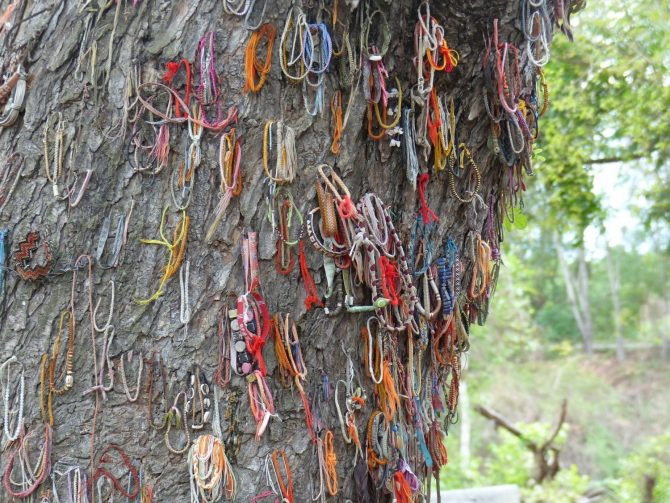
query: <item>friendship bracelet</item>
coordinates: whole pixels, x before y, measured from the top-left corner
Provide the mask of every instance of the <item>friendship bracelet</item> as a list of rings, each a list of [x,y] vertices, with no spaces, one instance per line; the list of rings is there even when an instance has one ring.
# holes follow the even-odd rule
[[[1,117],[0,115],[0,128],[10,127],[15,124],[21,111],[24,107],[27,88],[27,74],[22,65],[19,64],[13,75],[10,76],[0,88],[0,96],[6,103]],[[12,97],[7,99],[10,92]]]
[[[174,80],[180,69],[183,65],[185,74],[185,93],[183,102],[184,102],[186,109],[183,113],[179,101],[175,102],[175,115],[180,118],[185,116],[190,106],[191,82],[191,67],[190,63],[187,59],[183,58],[178,62],[169,61],[166,65],[166,71],[162,78],[163,82],[172,89]]]
[[[167,205],[163,211],[159,228],[159,232],[161,239],[141,239],[140,242],[144,244],[150,244],[163,246],[167,248],[169,252],[169,259],[162,276],[159,282],[159,286],[155,293],[145,299],[135,300],[139,305],[146,305],[154,301],[164,293],[164,288],[168,280],[177,273],[182,262],[185,250],[190,220],[185,211],[182,211],[182,216],[180,222],[174,230],[172,242],[168,241],[164,234],[164,228],[169,207]]]
[[[259,93],[266,81],[271,68],[272,56],[276,34],[276,28],[271,23],[265,23],[260,26],[251,36],[246,49],[245,62],[245,69],[246,79],[244,89],[245,93]],[[262,64],[257,55],[257,49],[264,38],[266,45],[266,55]]]
[[[134,393],[133,395],[128,387],[124,361],[127,356],[128,363],[132,363],[133,354],[132,350],[123,355],[121,355],[119,365],[120,378],[128,401],[132,403],[137,402],[141,388],[141,381],[143,369],[144,359],[140,352],[137,373],[137,381]]]
[[[314,43],[308,26],[305,15],[300,8],[296,6],[292,6],[287,16],[280,39],[279,53],[280,61],[280,66],[283,73],[291,83],[300,83],[306,78],[313,64],[312,58],[305,64],[304,54],[305,52],[305,39],[309,39],[311,47]],[[291,44],[290,53],[288,48],[289,40]],[[309,55],[313,58],[313,50]],[[297,68],[297,71],[292,70]]]
[[[22,279],[29,281],[33,281],[47,276],[51,271],[53,264],[53,257],[51,253],[48,241],[42,241],[39,231],[31,231],[27,233],[25,240],[19,243],[19,248],[15,253],[16,271]],[[39,253],[41,248],[42,253]],[[36,262],[35,259],[40,259]]]
[[[53,196],[58,199],[60,196],[60,189],[58,185],[62,172],[63,159],[65,154],[64,149],[64,131],[65,127],[63,121],[62,112],[57,114],[52,114],[46,121],[43,138],[45,172],[47,179],[52,185]],[[56,118],[53,133],[51,131],[54,116]],[[52,144],[50,144],[50,134],[55,137]]]
[[[3,478],[3,485],[7,494],[15,498],[21,499],[30,497],[39,487],[44,481],[51,471],[51,466],[50,461],[52,445],[52,432],[50,424],[44,424],[44,442],[40,451],[37,462],[35,466],[31,466],[28,456],[28,450],[29,440],[35,432],[33,431],[20,435],[16,446],[9,456]],[[17,483],[12,475],[15,462],[18,460],[21,464],[21,481]]]
[[[270,121],[266,122],[264,127],[263,152],[263,168],[268,179],[277,184],[284,184],[291,183],[295,178],[297,171],[297,155],[295,147],[295,134],[293,129],[289,126],[285,125],[283,121]],[[276,162],[274,171],[271,173],[269,165],[273,151],[275,151]],[[273,124],[275,132],[274,141],[273,141],[272,130]]]
[[[284,450],[274,450],[272,453],[272,462],[275,474],[280,488],[281,494],[287,503],[294,503],[293,494],[293,487],[290,467],[288,463],[288,458]],[[279,457],[282,457],[286,479],[280,475],[279,461]]]
[[[207,231],[205,238],[206,243],[211,243],[230,203],[232,197],[237,196],[241,193],[242,187],[242,177],[240,168],[241,160],[241,146],[240,141],[236,136],[236,131],[233,127],[229,132],[222,135],[219,148],[219,163],[220,181],[219,190],[220,198],[214,213],[214,218]]]
[[[91,488],[97,480],[104,479],[108,480],[116,490],[128,499],[133,499],[139,494],[140,488],[139,476],[130,459],[121,447],[115,444],[109,444],[102,452],[99,457],[97,466],[88,484]],[[132,479],[134,488],[132,490],[127,490],[123,487],[118,479],[106,468],[102,465],[109,463],[107,456],[110,451],[115,451],[120,455],[123,465],[129,470],[129,474]]]

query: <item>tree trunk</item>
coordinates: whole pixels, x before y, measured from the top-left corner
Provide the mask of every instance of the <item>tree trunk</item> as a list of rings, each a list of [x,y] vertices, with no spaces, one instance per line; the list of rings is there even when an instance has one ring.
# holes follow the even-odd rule
[[[588,297],[588,270],[586,264],[585,255],[583,246],[580,246],[577,256],[577,269],[576,274],[572,272],[563,251],[559,236],[556,232],[553,237],[554,244],[558,255],[560,267],[566,287],[566,291],[568,298],[571,310],[581,336],[583,345],[584,352],[590,356],[593,352],[593,332],[589,298]]]
[[[153,486],[155,501],[187,502],[190,488],[186,456],[168,453],[162,433],[148,427],[147,362],[153,362],[155,395],[160,388],[157,360],[163,358],[172,392],[188,386],[187,373],[197,364],[211,380],[217,368],[219,320],[225,318],[228,295],[245,292],[240,242],[245,229],[259,232],[260,282],[271,313],[290,313],[297,321],[309,374],[305,389],[312,402],[314,420],[334,431],[340,492],[337,502],[353,497],[354,448],[343,443],[332,398],[321,399],[325,375],[332,386],[345,376],[345,347],[354,360],[356,374],[369,397],[358,424],[364,444],[367,420],[373,410],[372,381],[365,374],[359,333],[368,315],[345,314],[330,320],[321,309],[304,310],[305,292],[297,263],[288,277],[276,273],[276,238],[266,217],[267,182],[262,166],[264,121],[282,119],[295,130],[299,169],[290,189],[303,215],[317,206],[314,187],[318,163],[335,165],[355,200],[373,190],[391,210],[399,233],[406,243],[419,206],[416,192],[406,178],[401,150],[367,138],[366,103],[360,89],[351,107],[339,157],[330,153],[332,123],[329,111],[315,118],[305,112],[301,86],[291,86],[281,74],[276,43],[267,84],[257,96],[243,93],[245,48],[250,35],[241,19],[224,13],[221,0],[146,0],[111,3],[82,1],[20,2],[12,28],[6,27],[2,49],[3,71],[11,73],[20,62],[30,74],[25,110],[15,125],[2,131],[0,142],[7,156],[17,152],[24,158],[20,179],[0,218],[7,230],[8,263],[0,323],[2,362],[14,354],[26,370],[25,425],[30,431],[40,426],[40,359],[54,344],[62,313],[74,307],[73,389],[54,398],[53,463],[68,456],[90,474],[107,444],[119,444],[142,471],[143,485]],[[182,282],[187,298],[175,273],[156,302],[138,304],[155,292],[169,260],[167,247],[143,243],[141,239],[160,240],[159,227],[166,206],[165,240],[172,242],[182,214],[175,209],[170,186],[191,141],[185,124],[169,124],[170,161],[161,174],[134,172],[131,145],[140,126],[130,123],[139,109],[135,93],[125,91],[136,70],[142,82],[159,82],[168,62],[195,58],[199,39],[210,30],[215,30],[215,59],[225,105],[239,108],[238,134],[242,137],[242,193],[231,202],[211,244],[204,239],[219,199],[218,135],[206,130],[202,136],[202,163],[194,175]],[[467,144],[483,174],[479,193],[486,202],[513,184],[503,181],[503,170],[487,143],[491,125],[482,102],[484,37],[494,18],[500,18],[501,38],[522,45],[522,34],[515,26],[519,11],[518,0],[473,0],[466,2],[433,2],[451,47],[461,54],[458,68],[438,80],[440,91],[456,99],[459,138]],[[266,487],[265,457],[278,447],[287,451],[297,501],[309,501],[319,480],[317,457],[307,434],[302,402],[295,388],[283,388],[273,349],[266,346],[267,380],[280,421],[272,417],[266,433],[256,442],[245,378],[233,376],[220,404],[225,433],[236,413],[241,446],[236,456],[229,452],[238,483],[237,501],[248,501]],[[407,97],[416,79],[412,40],[418,2],[379,2],[390,23],[390,49],[384,60],[392,78],[398,76]],[[451,195],[446,171],[432,176],[426,198],[441,220],[433,238],[439,244],[448,236],[463,250],[469,231],[483,232],[483,218]],[[28,282],[17,275],[14,254],[31,229],[47,240],[55,262],[49,277]],[[73,208],[57,197],[44,169],[56,159],[58,114],[62,114],[62,168],[60,196],[76,181],[77,192],[91,169],[87,191]],[[320,296],[326,292],[323,257],[306,243],[307,262]],[[263,20],[278,27],[277,43],[292,1],[269,1]],[[146,361],[137,403],[127,401],[120,375],[120,362],[124,361],[128,387],[134,388],[140,353]],[[103,378],[105,338],[116,377],[112,391],[89,390]],[[340,2],[339,18],[357,35],[357,14],[352,1]],[[115,304],[106,336],[93,330],[93,308],[100,302],[95,322],[104,326],[113,287]],[[338,85],[335,70],[326,76],[326,106]],[[469,285],[472,265],[467,252],[462,251],[464,289]],[[317,19],[317,2],[306,2],[307,19]],[[93,256],[106,243],[103,260],[77,259],[84,255]],[[112,266],[114,245],[122,246],[117,267]],[[141,119],[160,125],[159,117],[145,113]],[[115,455],[114,474],[126,473]],[[45,158],[43,140],[46,129],[50,161]],[[400,336],[400,354],[405,358],[405,336]],[[67,324],[61,343],[66,348]]]
[[[654,492],[657,482],[656,477],[648,475],[644,475],[643,492],[643,503],[654,503],[655,499],[654,496]]]
[[[608,276],[613,307],[613,319],[615,328],[616,346],[616,355],[619,362],[625,361],[625,351],[621,316],[620,285],[620,268],[618,260],[613,255],[611,248],[607,246],[607,262]]]

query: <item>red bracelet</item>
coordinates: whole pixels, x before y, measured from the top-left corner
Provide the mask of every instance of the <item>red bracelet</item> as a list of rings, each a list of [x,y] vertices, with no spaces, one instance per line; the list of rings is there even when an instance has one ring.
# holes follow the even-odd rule
[[[173,82],[182,65],[184,66],[186,75],[186,81],[185,85],[186,87],[184,100],[183,101],[186,106],[186,110],[182,113],[179,101],[175,101],[175,110],[176,116],[180,118],[188,116],[188,111],[190,104],[191,80],[191,67],[189,61],[185,58],[178,62],[171,61],[166,64],[166,71],[162,79],[170,89],[174,91]]]

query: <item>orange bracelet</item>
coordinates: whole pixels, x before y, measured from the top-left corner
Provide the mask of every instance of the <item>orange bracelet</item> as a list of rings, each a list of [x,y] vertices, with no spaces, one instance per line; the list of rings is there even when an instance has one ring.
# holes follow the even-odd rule
[[[342,92],[338,90],[332,98],[330,104],[330,108],[334,123],[332,143],[330,149],[333,154],[338,155],[340,151],[340,141],[342,136],[343,130],[342,105]]]
[[[383,375],[382,382],[377,387],[381,408],[386,420],[391,423],[400,405],[400,400],[397,392],[395,388],[394,380],[390,371],[390,364],[388,361],[383,367]]]
[[[284,450],[274,450],[272,454],[272,460],[282,496],[290,503],[294,503],[293,494],[292,478],[287,456]],[[283,458],[285,473],[286,471],[286,484],[280,475],[279,464],[279,455]]]
[[[373,443],[374,426],[376,418],[383,413],[379,411],[374,411],[371,415],[368,421],[367,434],[367,462],[369,471],[371,471],[377,467],[386,465],[389,460],[380,458],[375,450]]]
[[[276,33],[276,29],[271,23],[265,23],[253,32],[246,48],[245,63],[246,82],[244,88],[245,93],[253,92],[258,93],[264,85],[271,68],[272,55]],[[265,59],[262,63],[257,56],[257,49],[264,37],[266,41],[266,54]]]
[[[332,431],[327,430],[324,436],[323,442],[324,458],[326,469],[326,484],[328,492],[331,496],[335,496],[338,492],[338,483],[336,467],[337,463],[337,460],[334,447],[334,437]]]
[[[369,138],[375,141],[379,141],[386,135],[386,130],[382,126],[380,132],[376,133],[373,131],[374,127],[373,120],[373,106],[370,102],[367,105],[367,126],[368,134]],[[382,113],[381,113],[384,123],[387,119],[387,112],[386,105],[382,105]]]

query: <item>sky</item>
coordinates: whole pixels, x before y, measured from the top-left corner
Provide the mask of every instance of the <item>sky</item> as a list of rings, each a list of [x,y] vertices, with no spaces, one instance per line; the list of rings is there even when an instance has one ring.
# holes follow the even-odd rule
[[[591,258],[596,259],[605,257],[606,246],[623,246],[630,249],[633,243],[632,234],[641,228],[642,224],[637,209],[645,207],[646,203],[644,198],[641,194],[640,177],[627,177],[628,171],[637,169],[635,165],[630,163],[612,163],[592,166],[593,179],[595,192],[602,200],[602,205],[607,215],[604,222],[605,232],[597,226],[591,225],[585,231],[585,243],[586,249]],[[651,246],[644,242],[636,243],[640,252],[646,251]]]

